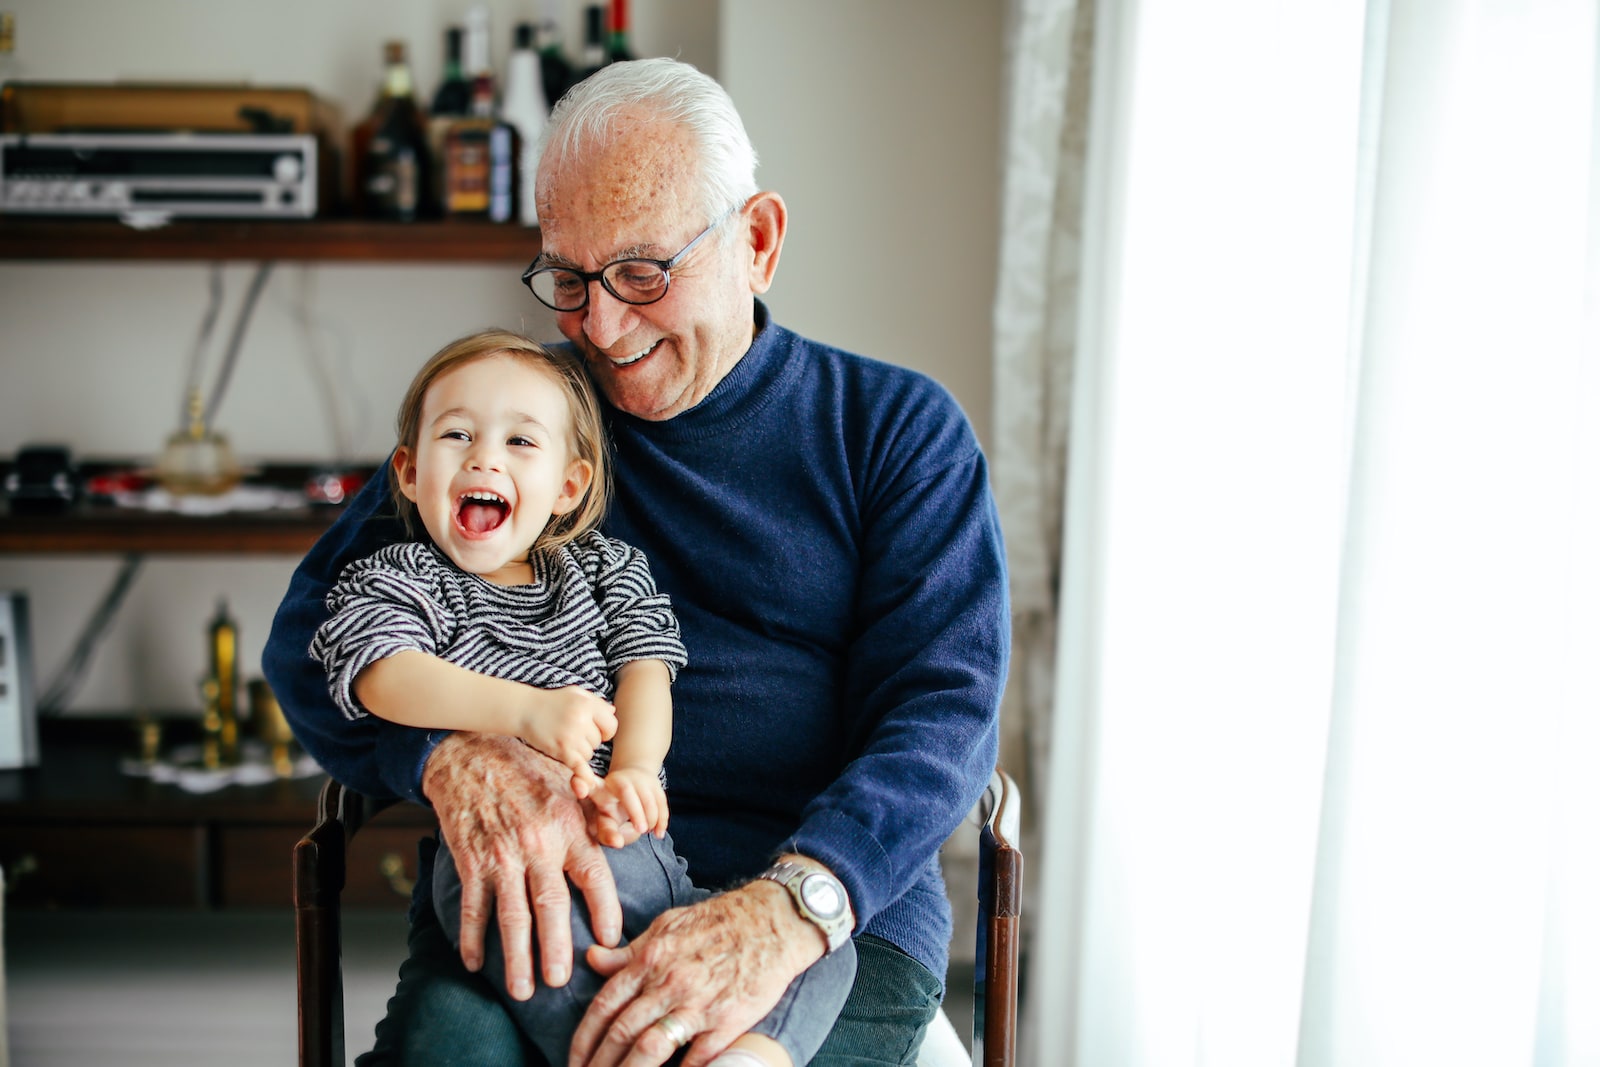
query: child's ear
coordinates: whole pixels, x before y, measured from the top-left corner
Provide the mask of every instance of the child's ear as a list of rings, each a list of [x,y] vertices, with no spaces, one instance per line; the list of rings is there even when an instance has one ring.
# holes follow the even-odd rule
[[[408,446],[401,445],[396,448],[391,460],[398,484],[403,495],[415,504],[417,496],[417,479],[414,455]]]
[[[574,459],[569,465],[561,493],[552,506],[552,515],[564,515],[575,509],[583,500],[593,480],[594,470],[593,466],[589,461],[582,459]]]

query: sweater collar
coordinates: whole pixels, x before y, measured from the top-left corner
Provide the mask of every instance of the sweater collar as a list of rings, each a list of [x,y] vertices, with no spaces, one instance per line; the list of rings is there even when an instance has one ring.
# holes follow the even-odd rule
[[[760,299],[753,299],[754,336],[750,347],[706,397],[690,409],[664,421],[642,420],[605,404],[613,429],[622,429],[663,440],[683,440],[708,436],[728,430],[753,418],[765,408],[791,374],[799,371],[798,363],[790,358],[794,337],[790,332],[772,322],[768,308]]]

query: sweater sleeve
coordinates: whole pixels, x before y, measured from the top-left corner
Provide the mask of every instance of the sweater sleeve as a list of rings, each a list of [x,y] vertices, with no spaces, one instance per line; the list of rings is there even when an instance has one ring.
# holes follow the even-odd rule
[[[607,625],[599,644],[612,674],[625,663],[643,659],[659,659],[666,664],[673,679],[688,660],[679,625],[668,596],[658,590],[643,552],[623,542],[592,532],[573,545]]]
[[[960,409],[941,390],[903,427],[862,500],[862,566],[854,630],[845,663],[844,703],[849,710],[848,762],[839,777],[804,810],[801,825],[785,847],[828,864],[847,886],[861,929],[922,877],[944,843],[980,796],[997,759],[999,705],[1008,666],[1010,621],[1003,544],[983,456]]]
[[[418,651],[439,656],[453,628],[450,615],[437,591],[438,568],[429,565],[427,546],[413,543],[391,546],[347,566],[325,600],[331,615],[318,629],[310,648],[311,657],[322,664],[327,674],[329,692],[339,710],[351,720],[369,714],[354,694],[353,682],[366,667],[403,651]]]
[[[262,657],[263,671],[300,744],[333,778],[365,794],[381,798],[403,798],[426,805],[421,789],[421,770],[432,750],[449,731],[429,731],[390,723],[371,715],[351,719],[342,714],[329,693],[326,672],[308,652],[318,628],[330,617],[325,598],[345,566],[387,544],[404,540],[403,528],[388,506],[387,480],[381,467],[302,560],[278,609]]]

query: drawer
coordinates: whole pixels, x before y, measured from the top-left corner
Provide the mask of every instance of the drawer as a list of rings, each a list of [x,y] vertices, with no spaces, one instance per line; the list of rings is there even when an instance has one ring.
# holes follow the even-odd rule
[[[57,824],[32,826],[14,824],[0,828],[0,864],[5,872],[7,906],[18,908],[120,908],[155,907],[198,908],[206,905],[204,832],[192,826],[120,826]]]
[[[220,907],[293,907],[292,849],[308,827],[268,826],[234,826],[221,828],[218,845]],[[347,859],[346,884],[340,902],[347,907],[403,908],[408,905],[417,867],[417,842],[432,831],[423,826],[385,826],[380,821],[361,830],[353,839]]]

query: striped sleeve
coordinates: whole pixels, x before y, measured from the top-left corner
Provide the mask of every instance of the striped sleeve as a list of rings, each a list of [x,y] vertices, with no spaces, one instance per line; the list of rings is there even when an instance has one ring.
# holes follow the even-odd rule
[[[438,656],[454,626],[437,588],[436,569],[427,565],[426,546],[415,544],[394,545],[347,566],[325,600],[331,615],[316,632],[309,655],[324,666],[332,699],[349,720],[368,715],[353,693],[353,682],[365,667],[402,651],[415,650]]]
[[[599,644],[612,674],[625,663],[645,659],[659,659],[667,665],[671,679],[688,662],[678,623],[667,595],[657,590],[644,553],[628,544],[591,532],[573,546],[607,626]]]

